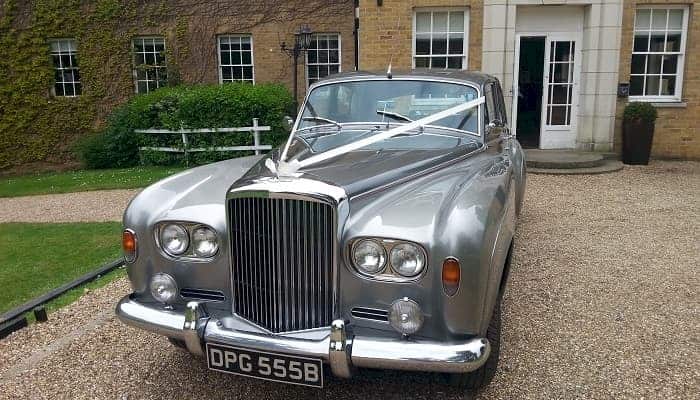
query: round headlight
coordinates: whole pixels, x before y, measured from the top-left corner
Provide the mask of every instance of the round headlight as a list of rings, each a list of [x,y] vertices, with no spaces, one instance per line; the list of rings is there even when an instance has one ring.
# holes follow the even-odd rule
[[[409,277],[415,276],[421,273],[426,264],[425,255],[421,248],[416,245],[408,243],[402,243],[393,247],[391,251],[390,260],[393,269],[402,276]]]
[[[192,238],[193,251],[195,256],[202,257],[212,257],[218,252],[218,245],[216,233],[212,229],[205,227],[199,227],[193,231]]]
[[[171,255],[176,256],[183,254],[187,249],[189,245],[189,236],[187,230],[182,226],[175,224],[168,224],[161,228],[160,233],[160,243],[164,251]]]
[[[353,262],[360,272],[367,274],[375,274],[381,272],[384,268],[386,264],[386,251],[382,245],[373,240],[367,239],[362,239],[354,246],[353,253]]]
[[[418,304],[414,301],[407,298],[403,298],[395,301],[392,304],[389,311],[389,321],[391,326],[398,332],[405,335],[413,334],[421,328],[424,320],[423,314]]]
[[[152,278],[150,284],[150,289],[152,297],[157,301],[168,304],[174,302],[178,293],[178,289],[175,280],[170,275],[163,273],[157,273]]]

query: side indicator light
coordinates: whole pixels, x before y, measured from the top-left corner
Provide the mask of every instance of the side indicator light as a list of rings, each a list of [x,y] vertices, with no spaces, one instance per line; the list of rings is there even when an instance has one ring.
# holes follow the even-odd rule
[[[442,270],[442,275],[443,289],[445,293],[449,296],[455,295],[459,288],[461,276],[461,270],[459,262],[456,258],[449,257],[444,260]]]

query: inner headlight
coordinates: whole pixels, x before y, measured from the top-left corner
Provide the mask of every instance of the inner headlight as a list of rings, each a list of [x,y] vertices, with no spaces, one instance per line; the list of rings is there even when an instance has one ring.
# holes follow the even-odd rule
[[[353,262],[360,272],[372,275],[381,272],[384,268],[386,264],[386,251],[382,245],[374,240],[364,239],[356,243],[353,249]]]
[[[216,233],[212,229],[205,227],[199,227],[193,231],[192,238],[193,251],[195,256],[202,257],[212,257],[218,252],[218,245]]]
[[[160,243],[164,251],[171,255],[176,256],[183,254],[189,246],[189,236],[187,231],[183,226],[176,224],[169,224],[162,227],[160,231]]]
[[[409,243],[402,243],[395,246],[391,249],[390,260],[392,268],[401,275],[407,277],[414,277],[421,273],[425,266],[426,262],[426,258],[422,249],[416,245]]]

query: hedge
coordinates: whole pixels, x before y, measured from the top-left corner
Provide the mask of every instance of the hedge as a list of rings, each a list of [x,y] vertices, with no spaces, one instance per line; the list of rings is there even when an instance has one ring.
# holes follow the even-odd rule
[[[221,85],[206,85],[166,87],[147,94],[137,96],[124,105],[116,109],[108,118],[106,128],[96,135],[88,137],[79,144],[78,152],[87,168],[110,168],[134,166],[139,163],[149,165],[181,165],[185,162],[182,154],[145,151],[139,151],[140,146],[183,147],[179,134],[167,135],[135,134],[133,130],[155,128],[174,130],[181,128],[217,128],[251,126],[253,118],[259,118],[259,125],[271,125],[271,131],[261,133],[261,143],[275,146],[283,142],[287,135],[284,125],[283,117],[293,112],[293,99],[287,88],[277,84],[228,83]],[[253,145],[252,134],[240,133],[220,134],[189,134],[190,147]],[[189,164],[201,164],[248,154],[244,152],[222,152],[208,151],[201,153],[190,153]]]

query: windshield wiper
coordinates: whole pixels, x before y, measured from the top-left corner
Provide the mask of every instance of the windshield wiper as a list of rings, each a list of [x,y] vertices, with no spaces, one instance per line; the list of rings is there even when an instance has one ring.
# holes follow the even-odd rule
[[[377,114],[388,116],[397,119],[409,122],[414,122],[413,120],[408,117],[398,113],[394,112],[381,110],[376,110]]]
[[[339,122],[326,118],[317,116],[311,116],[307,117],[303,117],[302,120],[305,121],[314,121],[318,122],[318,121],[322,122],[326,122],[335,125],[339,130],[343,127],[342,126]]]

